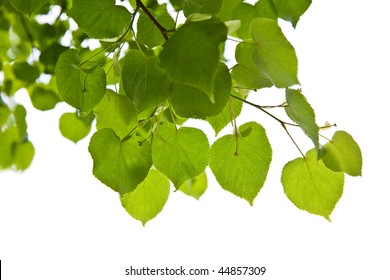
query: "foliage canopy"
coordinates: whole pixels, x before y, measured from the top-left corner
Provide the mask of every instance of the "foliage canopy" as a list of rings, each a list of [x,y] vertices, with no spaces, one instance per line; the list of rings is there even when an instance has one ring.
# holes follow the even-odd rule
[[[15,93],[21,89],[27,89],[33,106],[40,111],[51,110],[60,102],[68,103],[75,110],[63,114],[59,121],[59,127],[63,136],[74,142],[80,141],[96,127],[90,140],[89,151],[93,160],[93,174],[103,183],[119,194],[122,205],[131,216],[145,224],[162,210],[170,194],[170,182],[179,190],[198,199],[207,188],[207,176],[205,170],[208,165],[222,188],[246,200],[252,205],[266,180],[272,157],[272,148],[264,127],[253,120],[238,126],[237,116],[248,106],[253,106],[279,123],[302,156],[287,163],[282,171],[281,181],[286,195],[298,208],[328,219],[343,192],[344,175],[360,176],[362,171],[362,156],[359,146],[346,131],[336,131],[330,140],[320,133],[331,124],[320,127],[316,123],[315,112],[303,94],[298,77],[298,60],[293,46],[287,39],[279,25],[281,19],[289,21],[294,28],[311,4],[311,0],[259,0],[252,4],[239,0],[171,0],[161,4],[155,0],[131,0],[127,2],[111,0],[36,0],[32,1],[0,0],[0,69],[2,76],[0,102],[0,169],[24,170],[32,163],[35,148],[28,138],[25,108],[14,100]],[[252,103],[248,97],[256,91],[270,87],[284,89],[286,101],[282,104],[264,106]],[[223,128],[231,123],[232,133],[220,137],[211,144],[202,129],[187,126],[186,121],[191,118],[206,120],[218,135]],[[313,148],[304,154],[288,131],[299,127],[313,143]],[[231,66],[224,56],[227,42],[235,42],[235,63]],[[280,110],[285,117],[276,116],[273,110]]]

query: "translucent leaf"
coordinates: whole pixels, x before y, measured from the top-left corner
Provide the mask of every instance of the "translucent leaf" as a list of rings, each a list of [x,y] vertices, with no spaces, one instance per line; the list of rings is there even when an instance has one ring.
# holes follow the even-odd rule
[[[3,168],[3,169],[8,168],[13,164],[14,156],[13,147],[15,143],[19,140],[18,137],[18,132],[17,127],[13,127],[9,128],[4,130],[5,131],[0,130],[0,169]]]
[[[180,83],[194,87],[199,89],[207,95],[211,101],[214,101],[213,90],[214,92],[214,82],[217,72],[219,63],[220,55],[219,45],[227,39],[227,26],[217,19],[204,20],[206,21],[190,22],[185,24],[175,32],[163,46],[163,50],[160,54],[161,65],[172,79]]]
[[[138,50],[130,50],[125,57],[122,69],[122,85],[126,95],[132,99],[138,111],[140,112],[150,107],[158,105],[166,100],[169,94],[171,82],[162,68],[159,66],[157,57],[147,57]]]
[[[154,166],[169,178],[173,183],[177,189],[186,181],[197,176],[203,172],[207,166],[209,146],[208,140],[204,132],[196,128],[184,127],[177,129],[176,126],[170,123],[163,123],[158,126],[157,132],[155,132],[152,144],[152,153]]]
[[[62,135],[64,137],[76,143],[86,137],[89,133],[91,129],[91,121],[87,121],[83,118],[78,117],[76,113],[65,113],[60,117],[59,122],[59,128]]]
[[[39,9],[50,0],[28,0],[30,1],[22,0],[9,0],[10,2],[17,10],[30,16],[33,13]]]
[[[57,84],[58,90],[64,101],[70,105],[84,112],[88,112],[96,106],[104,95],[106,90],[106,77],[103,69],[95,63],[92,62],[81,65],[78,50],[71,49],[62,53],[57,62],[56,70]]]
[[[332,140],[324,145],[325,154],[322,158],[322,160],[326,166],[330,169],[334,171],[342,171],[352,176],[361,176],[362,172],[362,156],[360,148],[351,135],[344,131],[337,131],[333,136]]]
[[[101,182],[122,195],[132,191],[145,179],[152,165],[151,151],[149,143],[137,136],[133,136],[126,140],[121,141],[113,130],[104,128],[98,131],[92,136],[89,146],[89,151],[93,160],[93,173]]]
[[[229,72],[225,64],[220,63],[215,80],[213,96],[214,94],[214,102],[211,102],[209,98],[200,90],[196,88],[178,83],[174,83],[171,92],[170,100],[174,109],[177,114],[183,117],[200,118],[204,119],[204,118],[217,115],[223,110],[229,100],[232,84]]]
[[[259,17],[274,19],[276,20],[278,17],[277,11],[276,11],[274,3],[274,0],[258,0],[255,5],[258,16]],[[293,2],[293,1],[288,0],[288,1]]]
[[[285,37],[276,20],[264,18],[255,18],[251,24],[251,35],[256,47],[253,55],[255,63],[261,72],[263,72],[273,83],[277,88],[286,88],[299,83],[297,76],[298,70],[298,63],[295,51],[293,47]]]
[[[187,195],[199,199],[207,189],[207,176],[205,172],[203,172],[198,176],[192,179],[188,180],[180,187],[180,191],[181,191]]]
[[[59,101],[59,99],[57,95],[54,91],[43,88],[45,87],[37,86],[32,90],[31,95],[30,97],[33,105],[36,109],[44,111],[53,109]]]
[[[239,86],[244,87],[250,89],[258,89],[267,87],[271,87],[273,84],[268,78],[256,65],[254,61],[253,54],[255,46],[247,42],[243,42],[238,44],[236,48],[235,54],[236,60],[238,64],[233,67],[231,73],[232,77],[236,82]]]
[[[95,107],[94,111],[96,114],[96,125],[97,129],[107,128],[111,128],[121,139],[128,135],[138,124],[137,112],[133,102],[126,96],[121,95],[117,94],[111,90],[107,90],[105,95],[99,104]]]
[[[278,16],[286,20],[291,22],[295,28],[302,14],[308,9],[312,2],[311,0],[273,0],[274,5],[278,13]]]
[[[242,0],[223,0],[223,4],[221,10],[218,14],[217,16],[224,22],[233,20],[233,12],[236,6],[242,2]]]
[[[154,24],[146,14],[141,13],[137,22],[137,39],[139,43],[144,44],[150,48],[163,44],[165,40],[162,34],[155,24]],[[156,16],[156,19],[165,29],[170,30],[175,27],[175,22],[169,14],[166,13]]]
[[[30,166],[32,161],[34,157],[35,151],[33,144],[29,141],[25,141],[25,142],[17,144],[15,147],[14,161],[13,164],[15,166],[16,170],[18,170],[22,171],[26,169]]]
[[[90,37],[98,39],[116,38],[123,34],[129,26],[131,19],[131,13],[123,6],[119,6],[115,5],[115,0],[73,0],[73,6],[70,12],[70,16],[74,19],[81,29],[83,29]]]
[[[314,149],[308,152],[304,158],[298,158],[286,164],[283,169],[281,179],[286,196],[300,209],[304,210],[310,213],[322,216],[328,220],[330,220],[330,216],[337,203],[341,197],[343,192],[344,178],[344,174],[341,172],[333,172],[324,165],[322,161],[317,160],[317,155]]]
[[[196,13],[200,14],[204,14],[215,15],[219,13],[222,7],[223,1],[224,0],[212,0],[214,1],[206,0],[184,0],[183,3],[183,11],[185,16],[187,17],[192,14]]]
[[[318,152],[319,150],[319,138],[318,134],[319,132],[319,128],[315,120],[315,115],[314,111],[310,105],[307,101],[304,95],[298,90],[290,89],[286,89],[286,100],[288,105],[285,109],[288,116],[295,122],[299,125],[304,132],[313,142]]]
[[[134,191],[125,194],[120,198],[122,205],[129,214],[134,218],[142,222],[143,226],[150,220],[154,218],[157,214],[161,212],[169,197],[170,185],[169,180],[163,175],[159,171],[152,169],[147,176],[144,181],[140,183]]]
[[[252,205],[255,198],[265,182],[271,161],[272,155],[272,150],[264,129],[261,125],[255,122],[249,122],[239,127],[239,132],[235,135],[226,135],[215,141],[210,150],[210,161],[209,165],[212,171],[222,188],[246,200]]]

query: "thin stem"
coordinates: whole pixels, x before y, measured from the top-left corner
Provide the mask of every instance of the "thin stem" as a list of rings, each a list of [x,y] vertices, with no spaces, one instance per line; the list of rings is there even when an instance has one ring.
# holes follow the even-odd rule
[[[298,145],[293,138],[286,127],[285,124],[281,124],[284,129],[289,137],[292,141],[304,159],[305,157],[305,156],[301,149],[300,149]]]
[[[151,20],[157,28],[158,28],[165,40],[168,40],[168,38],[167,34],[168,30],[164,28],[150,12],[147,8],[142,2],[141,0],[136,0],[137,7],[139,7]]]

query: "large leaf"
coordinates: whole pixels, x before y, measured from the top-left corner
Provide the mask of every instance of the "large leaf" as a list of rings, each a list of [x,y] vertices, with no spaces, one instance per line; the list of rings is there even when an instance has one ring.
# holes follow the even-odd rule
[[[341,172],[333,172],[324,165],[322,161],[317,160],[317,155],[314,149],[308,152],[304,158],[298,158],[286,164],[283,169],[281,179],[286,196],[300,209],[307,211],[310,213],[322,216],[330,221],[330,215],[338,201],[341,197],[343,192],[344,178],[344,174]]]
[[[362,172],[362,156],[360,148],[351,135],[344,131],[337,131],[333,136],[332,140],[324,145],[325,154],[322,158],[322,160],[328,168],[334,171],[342,171],[352,176],[361,176]]]
[[[96,125],[97,129],[107,128],[111,128],[121,139],[128,135],[138,124],[137,112],[133,102],[126,96],[118,94],[108,89],[105,95],[99,104],[95,107],[94,111],[96,114]]]
[[[90,37],[99,39],[116,38],[123,34],[128,28],[131,21],[131,13],[124,7],[115,5],[115,0],[73,0],[73,5],[69,15],[74,19],[81,29],[83,29]]]
[[[184,0],[183,5],[183,11],[185,16],[187,17],[191,14],[198,13],[198,14],[202,14],[215,15],[219,13],[222,7],[223,1],[224,0],[211,0],[213,1],[207,0]]]
[[[225,107],[229,99],[232,84],[229,72],[226,66],[222,62],[219,66],[215,81],[213,94],[214,96],[214,102],[211,102],[209,98],[200,90],[190,86],[177,83],[174,83],[171,92],[170,100],[174,109],[177,114],[183,117],[199,118],[203,118],[219,115]]]
[[[122,85],[126,95],[132,99],[138,111],[140,112],[150,107],[158,105],[167,99],[171,85],[171,82],[164,70],[159,66],[157,57],[147,57],[138,50],[130,50],[125,57],[122,69]]]
[[[23,0],[9,0],[10,2],[17,10],[30,16],[33,13],[39,9],[48,2],[50,1],[48,0],[27,0],[29,1]]]
[[[87,136],[91,129],[91,124],[93,120],[90,116],[84,117],[80,117],[75,113],[64,113],[59,120],[59,128],[62,135],[66,138],[76,143]]]
[[[319,149],[319,138],[318,134],[319,132],[319,128],[315,120],[315,115],[314,111],[310,105],[307,101],[304,95],[298,90],[290,89],[286,89],[286,100],[288,105],[285,109],[288,116],[295,122],[299,125],[304,132],[313,142],[318,152]]]
[[[153,169],[148,172],[148,174],[144,181],[140,183],[134,191],[124,194],[120,199],[123,206],[128,213],[134,218],[142,222],[143,226],[147,222],[155,217],[159,213],[160,213],[168,199],[170,188],[170,184],[168,179],[158,171]]]
[[[139,183],[145,179],[152,165],[151,152],[150,146],[148,142],[144,141],[140,137],[134,136],[126,140],[121,141],[113,130],[105,128],[98,131],[92,136],[89,147],[89,151],[93,159],[93,174],[102,182],[122,195],[135,189]]]
[[[224,23],[215,18],[209,20],[185,23],[163,46],[163,50],[160,54],[161,65],[172,79],[180,83],[194,87],[199,89],[207,95],[211,101],[214,101],[214,82],[217,72],[219,63],[220,55],[219,45],[226,40],[227,34],[227,28]]]
[[[77,50],[71,49],[62,53],[58,60],[56,68],[57,86],[60,94],[65,102],[72,106],[85,112],[88,112],[96,106],[104,95],[106,90],[106,77],[103,69],[95,63],[88,63],[81,65],[79,54]]]
[[[272,156],[272,150],[264,129],[260,124],[253,122],[249,122],[239,127],[239,132],[234,135],[226,135],[215,141],[210,150],[210,161],[209,165],[212,171],[222,188],[240,197],[245,199],[252,205],[255,198],[265,182]]]
[[[298,70],[298,63],[295,51],[293,47],[286,38],[283,33],[276,20],[265,18],[255,18],[251,24],[251,35],[256,47],[253,54],[255,63],[262,73],[263,73],[271,80],[276,87],[281,88],[285,88],[299,83],[297,76]]]
[[[173,183],[177,189],[186,181],[197,176],[203,172],[207,166],[208,160],[209,142],[204,132],[196,128],[184,127],[177,129],[175,125],[170,123],[162,123],[159,126],[154,136],[152,144],[152,153],[154,166],[169,178]]]
[[[312,0],[273,0],[274,5],[277,11],[279,17],[291,22],[295,28],[302,14],[308,9],[311,4]]]

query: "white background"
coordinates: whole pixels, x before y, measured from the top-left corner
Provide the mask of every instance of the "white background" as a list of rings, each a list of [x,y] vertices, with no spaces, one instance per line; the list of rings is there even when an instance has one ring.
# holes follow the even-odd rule
[[[274,157],[266,183],[251,208],[247,202],[222,190],[210,175],[209,189],[199,201],[178,192],[172,193],[164,210],[144,227],[125,212],[116,194],[92,176],[92,162],[87,150],[88,140],[84,140],[76,145],[63,138],[58,129],[58,116],[68,107],[62,106],[51,112],[39,112],[33,109],[25,95],[19,95],[18,100],[28,106],[29,135],[36,148],[36,156],[30,169],[21,174],[5,171],[0,172],[0,255],[3,279],[150,279],[125,276],[124,270],[129,267],[177,267],[218,269],[222,266],[266,266],[267,272],[263,277],[219,277],[222,279],[389,279],[390,244],[389,216],[390,210],[388,129],[390,118],[388,110],[390,72],[388,4],[386,0],[333,0],[321,1],[315,0],[296,28],[287,34],[296,49],[299,62],[299,76],[304,93],[315,109],[319,124],[328,121],[349,132],[361,146],[364,162],[362,178],[346,178],[344,193],[331,217],[333,223],[299,210],[285,197],[280,180],[281,169],[286,162],[300,156],[279,125],[256,110],[248,108],[249,112],[239,119],[239,124],[255,119],[266,127],[274,152]],[[255,92],[252,99],[263,104],[283,100],[283,94],[277,90]],[[309,148],[305,139],[298,138],[304,149]],[[204,122],[201,126],[213,135],[210,127]],[[216,274],[203,279],[220,279]]]

